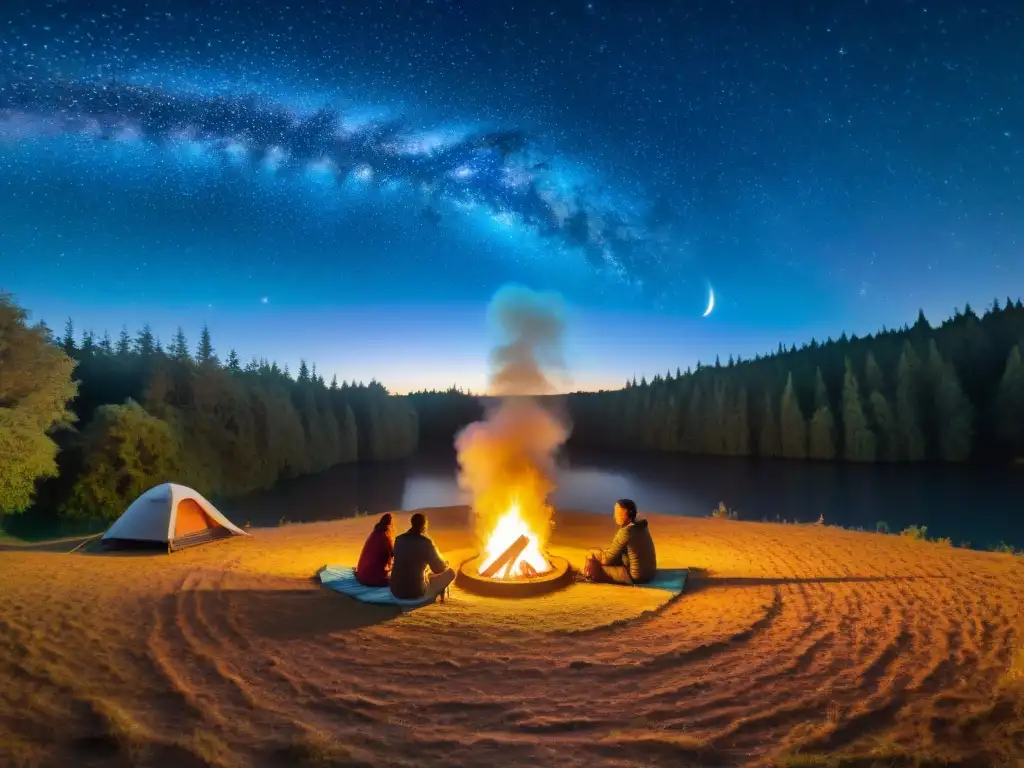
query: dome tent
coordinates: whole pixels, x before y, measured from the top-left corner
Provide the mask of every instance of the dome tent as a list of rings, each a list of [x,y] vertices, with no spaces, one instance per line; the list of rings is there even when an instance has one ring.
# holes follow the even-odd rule
[[[102,537],[102,542],[108,546],[129,545],[145,545],[166,547],[168,552],[226,537],[248,534],[233,524],[205,498],[193,489],[173,483],[166,483],[150,489],[136,499]]]

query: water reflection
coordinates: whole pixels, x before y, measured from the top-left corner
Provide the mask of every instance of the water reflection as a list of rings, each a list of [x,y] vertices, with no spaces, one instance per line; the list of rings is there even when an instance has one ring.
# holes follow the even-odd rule
[[[609,513],[614,500],[623,496],[635,499],[642,510],[703,517],[721,501],[738,510],[742,519],[814,521],[823,513],[826,522],[872,529],[882,519],[895,531],[912,524],[928,525],[930,534],[986,546],[1002,541],[1024,547],[1024,468],[857,466],[654,455],[572,454],[563,458],[555,506]],[[356,509],[375,514],[390,510],[465,504],[468,498],[456,485],[454,452],[434,449],[401,462],[338,467],[320,475],[292,480],[270,491],[222,503],[222,508],[234,521],[273,526],[283,519],[295,522],[332,519],[351,515]]]

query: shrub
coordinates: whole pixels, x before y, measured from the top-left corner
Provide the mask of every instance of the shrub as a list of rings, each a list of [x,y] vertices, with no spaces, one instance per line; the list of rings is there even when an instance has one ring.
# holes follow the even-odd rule
[[[878,521],[876,524],[876,532],[879,533],[886,534],[890,533],[890,529],[888,525],[885,521]]]
[[[182,472],[181,452],[176,433],[170,425],[149,414],[134,401],[129,400],[123,405],[107,405],[99,407],[84,434],[84,467],[62,508],[65,516],[98,519],[116,519],[133,500],[153,486],[178,479]]]
[[[1000,542],[993,547],[991,551],[998,553],[1007,554],[1015,554],[1014,548],[1004,542]]]
[[[725,519],[734,520],[738,519],[738,513],[734,510],[729,510],[723,502],[720,502],[717,508],[712,511],[711,516],[717,519]]]
[[[911,525],[903,530],[899,535],[915,540],[927,540],[927,527],[923,526]]]
[[[952,547],[951,538],[947,537],[943,538],[941,537],[930,540],[934,543],[939,545],[948,547]]]

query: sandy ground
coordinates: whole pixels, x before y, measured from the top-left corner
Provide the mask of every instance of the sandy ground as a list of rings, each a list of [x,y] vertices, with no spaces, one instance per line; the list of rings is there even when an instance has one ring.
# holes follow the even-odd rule
[[[489,601],[453,589],[451,601],[404,614],[357,603],[320,587],[310,578],[322,564],[353,563],[371,522],[367,518],[253,531],[252,539],[223,541],[172,555],[0,551],[0,765],[199,765],[476,766],[897,765],[901,764],[1024,765],[1024,697],[1020,685],[1024,562],[1011,556],[963,551],[895,537],[830,529],[653,516],[660,565],[696,569],[684,595],[677,599],[653,590],[577,584],[558,594],[526,601]],[[611,519],[563,514],[551,549],[579,563],[587,546],[604,544],[613,533]],[[431,511],[431,534],[453,561],[472,552],[464,510]]]

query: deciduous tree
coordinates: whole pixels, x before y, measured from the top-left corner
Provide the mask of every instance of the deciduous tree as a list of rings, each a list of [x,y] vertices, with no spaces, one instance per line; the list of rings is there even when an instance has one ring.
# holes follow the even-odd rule
[[[51,437],[53,430],[73,424],[74,416],[68,407],[77,393],[77,384],[71,379],[75,364],[62,348],[50,344],[45,331],[41,326],[28,326],[26,313],[7,294],[0,294],[0,514],[22,513],[32,503],[37,479],[56,475],[57,446]]]

